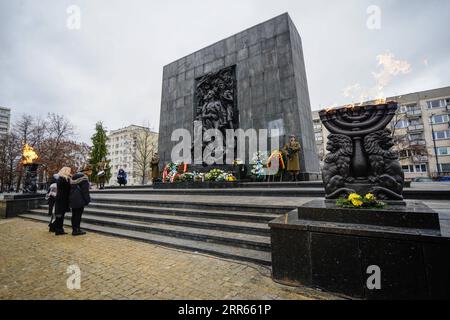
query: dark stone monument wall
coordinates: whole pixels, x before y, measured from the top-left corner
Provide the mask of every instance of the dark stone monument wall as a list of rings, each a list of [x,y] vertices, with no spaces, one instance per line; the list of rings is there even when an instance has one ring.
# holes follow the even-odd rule
[[[239,127],[245,130],[250,128],[265,129],[283,124],[284,133],[280,138],[280,148],[287,141],[290,134],[296,135],[301,141],[303,151],[300,157],[302,173],[319,173],[319,166],[316,155],[314,135],[307,82],[300,37],[288,14],[286,13],[214,44],[170,64],[164,67],[160,123],[159,148],[162,165],[170,161],[171,150],[176,143],[170,141],[173,130],[183,128],[193,131],[195,79],[211,72],[216,72],[226,67],[236,65],[237,93],[237,105],[239,112]]]
[[[293,61],[294,70],[298,70],[295,73],[295,83],[298,102],[298,108],[300,124],[300,133],[299,137],[302,147],[304,150],[303,157],[301,157],[301,168],[311,168],[309,172],[319,172],[317,157],[317,153],[314,130],[312,119],[312,114],[310,105],[310,101],[303,50],[301,38],[291,19],[289,18],[291,42],[292,43]]]

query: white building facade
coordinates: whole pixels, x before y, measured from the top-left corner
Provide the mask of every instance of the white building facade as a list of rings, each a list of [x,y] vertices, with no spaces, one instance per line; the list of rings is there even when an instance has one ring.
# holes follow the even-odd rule
[[[117,185],[117,175],[119,170],[123,169],[127,174],[128,185],[138,185],[142,183],[142,174],[138,171],[135,161],[136,150],[139,137],[149,132],[152,142],[152,146],[155,152],[157,152],[158,133],[152,132],[147,128],[135,125],[130,125],[130,126],[120,129],[108,132],[107,139],[107,148],[108,152],[107,159],[110,160],[111,174],[111,178],[108,185]]]
[[[7,135],[10,129],[10,125],[11,111],[9,108],[1,107],[0,105],[0,138],[1,138]]]

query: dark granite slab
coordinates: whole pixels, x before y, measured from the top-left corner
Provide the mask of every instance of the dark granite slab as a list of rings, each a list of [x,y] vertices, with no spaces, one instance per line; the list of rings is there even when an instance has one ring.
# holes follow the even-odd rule
[[[322,201],[311,201],[303,206],[270,222],[272,242],[272,274],[275,281],[288,285],[296,285],[300,284],[312,286],[358,298],[371,299],[450,299],[450,238],[441,234],[438,224],[434,220],[435,212],[423,204],[416,202],[408,202],[403,206],[392,206],[383,210],[361,210],[336,208],[333,204]],[[367,271],[370,266],[376,266],[380,269],[381,289],[369,289],[366,282],[371,274]],[[431,215],[430,221],[422,216]]]
[[[392,227],[425,229],[440,230],[439,214],[427,206],[423,202],[415,201],[408,201],[403,204],[389,204],[385,209],[363,209],[343,208],[336,206],[335,201],[314,200],[305,204],[298,209],[298,218],[302,220],[322,221],[331,222],[368,225]]]

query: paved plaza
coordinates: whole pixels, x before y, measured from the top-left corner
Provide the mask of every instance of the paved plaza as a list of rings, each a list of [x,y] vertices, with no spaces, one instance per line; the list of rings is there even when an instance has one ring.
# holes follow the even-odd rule
[[[44,224],[21,219],[0,220],[0,239],[3,244],[0,248],[0,299],[262,299],[266,300],[277,299],[335,299],[339,297],[304,287],[294,288],[279,285],[271,280],[269,270],[263,267],[187,252],[180,251],[145,243],[91,233],[84,237],[75,238],[69,235],[57,238],[53,235],[48,233]],[[74,274],[66,272],[72,270],[81,270],[81,285],[79,290],[70,290],[67,285],[67,280]]]
[[[187,251],[182,251],[147,243],[103,235],[90,232],[87,236],[75,238],[70,235],[59,238],[47,232],[46,224],[17,218],[8,220],[0,220],[0,239],[3,244],[0,248],[0,299],[266,299],[337,299],[341,297],[305,287],[286,287],[273,282],[270,276],[270,269],[252,264],[228,260]],[[249,204],[256,203],[263,205],[298,206],[314,198],[270,197],[249,197],[215,196],[195,196],[197,202],[232,203],[243,201]],[[450,201],[424,201],[429,206],[439,212],[443,235],[450,235]],[[188,201],[189,195],[127,195],[128,199],[145,200]],[[67,281],[77,267],[81,272],[80,290],[68,289]],[[94,198],[114,198],[116,195],[103,195],[95,194]]]

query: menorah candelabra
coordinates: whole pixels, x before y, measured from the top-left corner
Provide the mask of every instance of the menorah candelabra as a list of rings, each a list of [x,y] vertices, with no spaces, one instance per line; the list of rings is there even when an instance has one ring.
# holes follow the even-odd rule
[[[25,178],[24,177],[23,189],[23,193],[36,193],[38,189],[37,182],[38,179],[37,174],[38,167],[39,165],[35,163],[30,163],[32,164],[24,164]]]
[[[396,113],[399,105],[395,102],[389,102],[384,104],[345,107],[338,109],[324,110],[319,113],[322,122],[331,134],[328,138],[327,150],[330,152],[326,157],[323,169],[323,178],[327,199],[335,199],[353,193],[365,194],[372,193],[380,199],[387,200],[403,200],[404,175],[396,154],[389,149],[394,145],[391,135],[391,131],[386,128]]]

